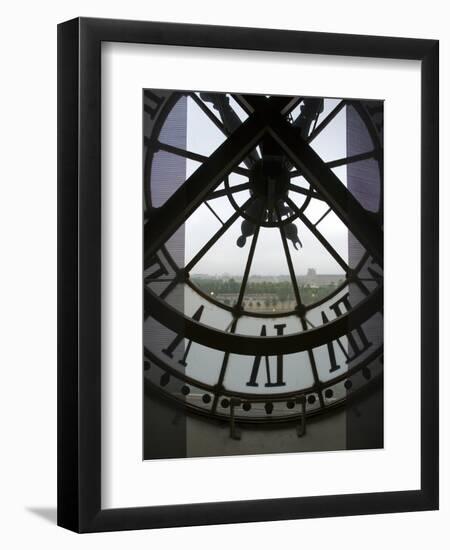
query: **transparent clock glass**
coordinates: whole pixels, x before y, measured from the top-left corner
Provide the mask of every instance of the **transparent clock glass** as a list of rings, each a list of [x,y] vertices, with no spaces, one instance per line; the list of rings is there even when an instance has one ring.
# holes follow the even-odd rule
[[[144,89],[142,96],[143,144],[143,410],[143,459],[179,458],[383,448],[383,101],[347,98],[260,95],[226,92]]]

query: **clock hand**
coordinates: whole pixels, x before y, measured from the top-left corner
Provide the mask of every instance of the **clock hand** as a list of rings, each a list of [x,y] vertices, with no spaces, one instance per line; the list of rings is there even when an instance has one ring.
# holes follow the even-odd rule
[[[291,223],[286,225],[284,229],[285,234],[287,239],[291,240],[295,249],[298,250],[297,245],[298,245],[300,249],[303,246],[298,236],[298,231],[297,226],[293,223]]]
[[[242,248],[245,246],[247,237],[248,237],[254,234],[256,228],[255,224],[248,220],[244,219],[241,224],[241,231],[242,235],[238,237],[236,243],[238,247]],[[262,199],[255,199],[255,201],[244,211],[253,218],[257,219],[261,219],[263,212],[262,212],[264,205]]]

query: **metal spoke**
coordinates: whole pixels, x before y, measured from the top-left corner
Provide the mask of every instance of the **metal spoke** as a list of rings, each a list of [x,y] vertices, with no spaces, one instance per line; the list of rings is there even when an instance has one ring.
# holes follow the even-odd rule
[[[161,247],[161,250],[168,263],[175,273],[178,273],[179,269],[178,265],[175,261],[165,245]]]
[[[230,133],[224,125],[219,119],[204,103],[195,93],[188,94],[195,102],[204,113],[223,134],[228,137]]]
[[[312,349],[308,349],[307,351],[315,386],[318,388],[320,384],[320,380],[316,363],[314,353]],[[324,400],[322,392],[320,389],[317,389],[317,393],[319,398],[320,407],[323,408],[324,406]],[[304,331],[308,329],[307,324],[305,317],[301,317],[302,328]]]
[[[208,200],[211,200],[225,196],[227,196],[229,192],[233,193],[237,193],[246,190],[248,190],[250,186],[248,181],[244,183],[240,184],[234,186],[227,189],[223,189],[214,191],[208,196]]]
[[[253,259],[260,230],[260,225],[258,224],[255,229],[255,232],[252,240],[248,257],[240,289],[238,300],[236,306],[236,310],[240,311],[242,307],[242,303],[244,296],[247,283]],[[265,211],[265,209],[263,206],[261,218]]]
[[[252,106],[246,100],[244,95],[240,94],[231,94],[233,98],[236,102],[242,109],[243,111],[247,113],[247,115],[251,115],[252,114],[254,110]]]
[[[223,226],[224,224],[224,223],[217,213],[214,210],[209,204],[206,200],[205,203],[205,204],[207,207],[211,212],[217,219]]]
[[[325,238],[310,220],[302,213],[291,199],[287,198],[286,202],[288,203],[291,208],[295,211],[299,218],[304,224],[319,241],[323,246],[332,256],[336,261],[344,270],[347,273],[349,269],[348,265],[334,249],[332,246]]]
[[[225,352],[223,358],[222,364],[217,383],[215,386],[215,390],[214,397],[212,405],[211,410],[214,413],[217,409],[218,402],[220,393],[223,388],[223,383],[225,378],[226,372],[228,366],[230,354],[229,352]],[[229,332],[234,333],[236,329],[238,318],[237,316],[234,316]]]
[[[315,129],[308,137],[306,141],[309,143],[315,139],[328,125],[339,113],[342,109],[347,103],[345,100],[342,100],[324,119]]]
[[[233,316],[234,318],[232,325],[230,329],[230,333],[234,333],[235,331],[239,315],[242,308],[242,303],[249,275],[260,230],[260,225],[257,225],[252,241],[241,285],[238,299],[235,307]],[[230,352],[225,352],[218,381],[216,386],[217,390],[214,399],[211,411],[216,412],[219,397],[219,393],[222,388],[229,360]],[[263,217],[266,208],[262,207],[261,218]]]
[[[289,184],[288,188],[289,190],[294,192],[300,194],[319,200],[323,201],[325,200],[320,194],[315,191],[310,190],[297,186],[294,184]]]
[[[349,164],[369,159],[376,158],[377,153],[376,150],[372,150],[365,153],[363,153],[326,162],[325,163],[330,169]],[[291,179],[302,175],[301,170],[292,170],[289,174]]]
[[[372,150],[367,152],[347,157],[340,158],[333,161],[326,162],[326,164],[329,168],[333,168],[369,159],[375,158],[376,154],[376,150]]]
[[[235,212],[222,226],[207,242],[200,250],[190,261],[185,267],[184,272],[189,273],[192,269],[200,260],[205,254],[219,239],[233,224],[240,216],[240,212]],[[250,198],[244,203],[243,208],[247,208],[255,200],[252,198]]]
[[[299,96],[295,97],[293,97],[290,103],[286,105],[282,111],[283,115],[291,115],[292,111],[296,110],[294,109],[306,98]]]
[[[305,317],[305,319],[304,317],[306,325],[306,329],[309,324],[309,327],[313,329],[316,328],[316,324],[315,326],[309,319]]]
[[[327,211],[319,218],[319,220],[314,223],[314,226],[317,227],[317,226],[332,210],[330,206]]]
[[[276,212],[278,220],[280,224],[279,228],[284,250],[288,265],[289,272],[294,291],[294,293],[299,311],[300,313],[302,310],[302,302],[295,273],[291,256],[285,232],[285,227],[281,223],[281,217],[278,206],[276,208]]]
[[[200,154],[183,149],[182,148],[158,141],[156,145],[156,149],[164,151],[192,160],[199,162],[204,162],[208,157]]]
[[[192,269],[208,251],[219,239],[233,224],[240,216],[239,212],[235,212],[207,242],[183,269],[178,269],[177,277],[168,285],[160,295],[160,298],[165,299],[172,290],[178,285],[184,274],[189,273]],[[242,207],[247,207],[253,200],[251,197]]]
[[[162,142],[158,142],[156,147],[160,150],[179,156],[198,162],[202,163],[206,161],[209,157],[190,151],[171,145]],[[230,171],[244,176],[248,176],[249,172],[247,168],[236,166]]]

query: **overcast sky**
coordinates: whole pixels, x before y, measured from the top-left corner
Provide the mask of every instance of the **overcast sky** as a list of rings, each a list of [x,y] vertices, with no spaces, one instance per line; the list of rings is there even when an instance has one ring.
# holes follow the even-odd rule
[[[243,249],[235,245],[240,232],[241,219],[232,226],[193,270],[193,274],[197,273],[214,275],[229,274],[234,275],[243,273],[251,242],[251,236]],[[308,268],[315,268],[318,273],[342,273],[342,270],[301,221],[296,220],[298,235],[303,245],[302,249],[296,250],[290,241],[289,246],[297,275],[305,274]],[[284,254],[279,228],[262,228],[259,236],[250,275],[272,275],[289,274]],[[208,156],[225,140],[222,132],[213,125],[192,99],[188,99],[187,120],[187,149]],[[206,205],[202,205],[189,219],[186,224],[186,263],[201,247],[220,227],[220,223]],[[326,161],[337,159],[346,156],[346,116],[344,108],[328,127],[311,144],[318,154]],[[330,213],[317,227],[341,255],[345,261],[348,257],[348,234],[346,228],[334,214]],[[213,200],[209,204],[224,222],[233,214],[234,210],[228,199],[225,197]],[[312,200],[305,213],[314,224],[328,208],[322,201]],[[318,122],[340,101],[335,99],[325,99],[325,108]],[[290,191],[289,196],[299,207],[306,197]],[[198,167],[198,163],[188,160],[186,168],[186,178]],[[346,185],[346,167],[341,167],[333,170]],[[245,176],[231,175],[230,185],[246,182]],[[250,196],[247,190],[236,194],[236,200],[241,204]],[[299,177],[292,182],[308,188],[304,179]],[[244,114],[240,109],[236,109],[239,115],[244,119]]]

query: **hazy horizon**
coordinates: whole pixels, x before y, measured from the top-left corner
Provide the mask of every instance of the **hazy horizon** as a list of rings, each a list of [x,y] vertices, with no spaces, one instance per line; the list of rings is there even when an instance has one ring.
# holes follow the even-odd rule
[[[218,273],[212,273],[196,272],[191,275],[194,277],[217,277],[238,278],[242,278],[242,273],[232,273],[228,272]],[[290,278],[289,274],[284,273],[264,274],[260,274],[254,273],[249,276],[249,280],[256,277],[261,278],[261,277],[280,278]],[[343,272],[329,272],[325,273],[317,270],[316,271],[315,275],[322,275],[343,276]],[[296,275],[299,277],[303,277],[308,275],[308,273],[302,274],[297,273]]]

